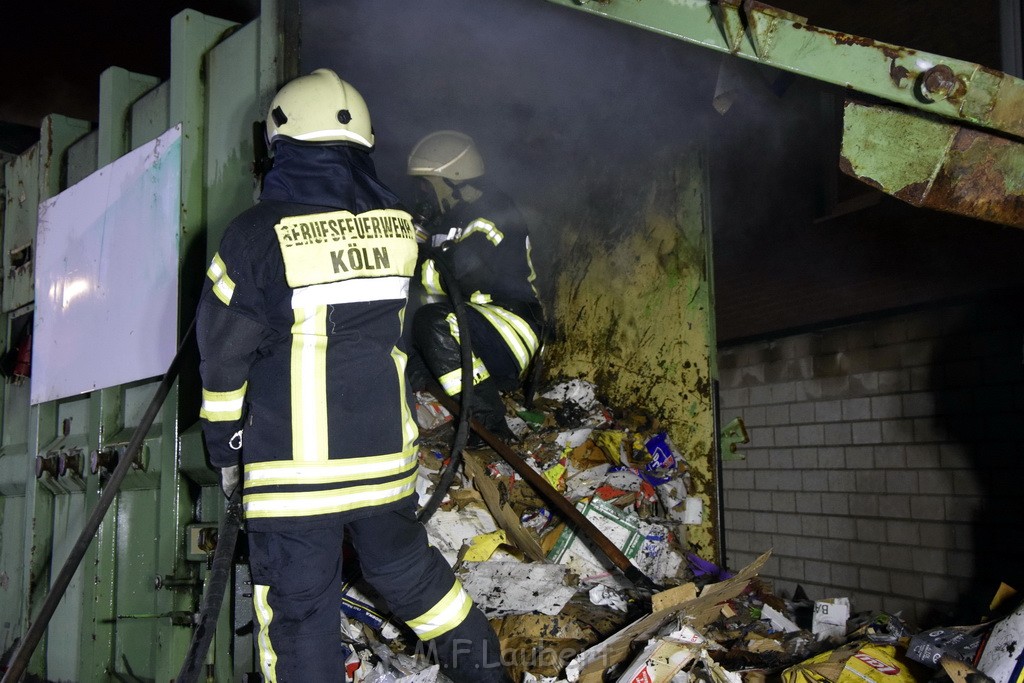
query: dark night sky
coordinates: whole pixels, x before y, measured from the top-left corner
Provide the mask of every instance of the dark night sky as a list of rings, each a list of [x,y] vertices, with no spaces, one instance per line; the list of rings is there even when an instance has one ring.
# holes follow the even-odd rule
[[[97,118],[99,76],[105,68],[116,66],[165,79],[169,76],[170,18],[186,7],[221,18],[243,22],[258,14],[259,0],[92,0],[73,2],[66,0],[40,0],[35,2],[6,4],[0,28],[0,121],[38,128],[40,119],[51,112],[93,121]]]

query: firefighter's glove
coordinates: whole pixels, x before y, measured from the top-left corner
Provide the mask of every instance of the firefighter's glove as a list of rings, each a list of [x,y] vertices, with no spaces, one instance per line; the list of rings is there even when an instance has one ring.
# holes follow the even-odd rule
[[[232,465],[232,466],[221,468],[220,473],[221,488],[226,498],[230,499],[232,495],[240,484],[241,465]]]

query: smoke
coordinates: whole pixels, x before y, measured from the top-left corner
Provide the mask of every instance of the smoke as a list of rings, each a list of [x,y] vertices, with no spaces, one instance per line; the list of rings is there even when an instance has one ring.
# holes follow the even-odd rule
[[[778,72],[681,41],[540,0],[302,0],[301,70],[330,67],[358,88],[368,102],[377,137],[375,159],[380,177],[404,197],[411,191],[404,170],[408,152],[420,137],[436,129],[457,129],[472,135],[483,153],[490,180],[507,190],[528,213],[541,279],[558,265],[543,260],[574,213],[606,202],[610,210],[643,196],[645,188],[636,180],[675,155],[693,153],[695,142],[707,143],[713,176],[716,263],[766,256],[780,225],[809,223],[820,199],[811,193],[792,193],[793,186],[820,181],[823,150],[818,93],[808,94],[807,82],[781,79]]]

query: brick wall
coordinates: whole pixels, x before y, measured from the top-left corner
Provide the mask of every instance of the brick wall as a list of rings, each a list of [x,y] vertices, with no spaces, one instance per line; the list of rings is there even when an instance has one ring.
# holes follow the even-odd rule
[[[1024,502],[1021,483],[1024,472],[1024,373],[1022,367],[1024,292],[1016,291],[769,340],[725,346],[719,349],[721,421],[742,417],[751,441],[739,448],[745,459],[723,463],[726,564],[737,569],[770,547],[774,554],[761,575],[773,579],[777,592],[790,595],[799,583],[812,599],[849,596],[855,610],[899,611],[923,626],[974,622],[1001,579],[1024,591]]]

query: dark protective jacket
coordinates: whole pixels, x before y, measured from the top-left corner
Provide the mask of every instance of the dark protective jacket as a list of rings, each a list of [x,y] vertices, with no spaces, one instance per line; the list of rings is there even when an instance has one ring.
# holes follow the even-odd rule
[[[258,531],[312,524],[328,515],[352,520],[397,505],[413,493],[417,467],[415,443],[417,431],[404,382],[405,354],[395,348],[401,333],[410,279],[415,269],[417,249],[410,215],[399,208],[399,199],[378,181],[368,153],[352,147],[278,143],[259,203],[230,222],[210,266],[196,319],[203,387],[202,423],[212,466],[237,465],[240,452],[244,463],[243,502],[249,527]]]
[[[447,242],[445,256],[453,270],[460,292],[472,308],[483,315],[499,333],[516,360],[520,375],[527,369],[531,357],[539,346],[539,334],[543,322],[542,313],[534,283],[536,276],[531,259],[531,244],[525,220],[518,208],[508,196],[490,187],[485,187],[482,195],[477,201],[460,203],[441,217],[431,229],[431,241],[434,247]],[[428,250],[421,264],[419,279],[428,297],[437,297],[445,293],[432,251]]]

